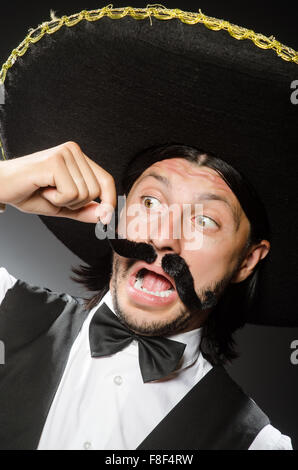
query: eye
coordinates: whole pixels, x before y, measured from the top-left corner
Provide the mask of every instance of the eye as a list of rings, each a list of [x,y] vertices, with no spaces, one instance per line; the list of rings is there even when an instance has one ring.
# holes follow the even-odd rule
[[[145,196],[141,197],[143,203],[146,208],[151,209],[157,209],[157,207],[159,207],[161,203],[160,202],[157,198],[150,196]]]
[[[202,228],[214,228],[218,227],[218,224],[212,219],[206,216],[200,215],[194,219],[195,221],[195,225]]]

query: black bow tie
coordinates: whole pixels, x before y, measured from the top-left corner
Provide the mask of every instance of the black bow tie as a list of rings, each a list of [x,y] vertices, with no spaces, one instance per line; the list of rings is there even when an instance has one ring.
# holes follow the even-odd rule
[[[142,336],[135,333],[122,324],[118,318],[109,308],[104,302],[95,313],[90,323],[89,330],[89,335],[91,354],[92,357],[100,357],[113,354],[121,350],[131,343],[134,339],[138,341],[139,362],[141,373],[143,378],[143,382],[147,382],[159,379],[165,377],[175,370],[183,354],[186,344],[175,341],[164,337]]]

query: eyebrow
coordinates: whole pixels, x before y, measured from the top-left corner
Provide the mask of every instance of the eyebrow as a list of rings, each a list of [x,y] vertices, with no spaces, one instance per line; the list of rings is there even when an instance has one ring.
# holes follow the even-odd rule
[[[236,208],[223,196],[216,194],[207,192],[209,193],[195,194],[194,197],[195,202],[208,201],[215,200],[223,202],[228,206],[232,213],[233,217],[236,227],[236,232],[239,228],[240,222],[240,211]],[[137,184],[140,184],[145,178],[152,177],[163,184],[169,188],[173,188],[168,178],[159,174],[154,172],[150,172],[142,177]]]

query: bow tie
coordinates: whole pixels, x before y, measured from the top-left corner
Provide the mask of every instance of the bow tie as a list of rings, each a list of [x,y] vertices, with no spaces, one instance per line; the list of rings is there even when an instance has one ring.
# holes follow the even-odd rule
[[[142,376],[143,382],[147,382],[160,379],[168,375],[175,370],[183,354],[186,344],[163,337],[138,335],[122,324],[118,318],[104,302],[95,313],[90,323],[89,330],[89,337],[91,353],[91,357],[100,357],[113,354],[123,349],[134,340],[138,340],[138,345],[139,363]]]

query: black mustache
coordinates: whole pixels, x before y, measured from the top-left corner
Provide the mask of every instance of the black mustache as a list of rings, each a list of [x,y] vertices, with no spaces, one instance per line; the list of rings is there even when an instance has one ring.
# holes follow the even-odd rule
[[[179,296],[184,305],[188,308],[189,311],[204,310],[212,307],[217,303],[217,299],[213,291],[208,291],[205,293],[206,299],[203,303],[195,292],[193,278],[188,266],[183,258],[176,254],[166,254],[162,259],[162,267],[165,272],[175,280],[176,288]],[[151,265],[157,258],[157,254],[152,245],[142,242],[138,243],[127,239],[112,239],[108,238],[109,242],[113,250],[118,254],[123,257],[141,260]]]
[[[205,292],[206,300],[202,303],[200,299],[197,295],[194,288],[194,281],[188,266],[183,258],[176,254],[166,254],[162,259],[162,269],[175,280],[177,291],[181,300],[190,311],[197,310],[204,310],[215,305],[217,301],[215,294],[211,291]]]
[[[145,243],[139,242],[139,243],[125,239],[118,238],[118,239],[109,239],[108,240],[113,250],[118,254],[123,257],[135,259],[144,261],[149,264],[151,264],[156,260],[157,254],[152,245]]]
[[[117,238],[115,238],[115,232],[111,226],[112,225],[104,225],[100,221],[97,223],[96,234],[97,238],[103,239],[107,239],[111,248],[118,254],[123,257],[145,261],[149,264],[153,263],[157,259],[157,254],[152,245],[145,243],[139,243],[120,237],[117,233]],[[113,217],[116,217],[115,211]]]

